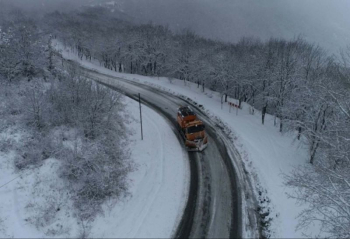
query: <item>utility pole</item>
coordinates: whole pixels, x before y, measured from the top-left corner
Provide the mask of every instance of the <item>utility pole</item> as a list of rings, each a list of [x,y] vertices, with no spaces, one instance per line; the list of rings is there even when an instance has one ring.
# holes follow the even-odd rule
[[[142,119],[141,104],[141,100],[140,93],[138,94],[139,96],[139,103],[140,113],[140,117],[141,131],[141,140],[143,140],[143,132],[142,123]]]

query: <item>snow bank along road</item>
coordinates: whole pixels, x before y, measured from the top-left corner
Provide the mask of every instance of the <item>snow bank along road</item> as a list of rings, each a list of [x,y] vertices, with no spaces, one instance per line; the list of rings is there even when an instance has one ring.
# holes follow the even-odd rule
[[[223,238],[238,238],[249,235],[250,236],[259,237],[258,225],[254,206],[247,207],[247,204],[256,205],[253,197],[250,182],[245,174],[242,170],[237,169],[237,162],[239,155],[229,142],[220,128],[216,123],[202,112],[200,108],[191,103],[189,99],[183,99],[161,91],[152,87],[95,71],[83,68],[88,74],[90,79],[94,80],[114,90],[116,90],[136,100],[138,99],[138,94],[141,94],[142,102],[155,110],[166,118],[171,124],[180,141],[180,136],[176,129],[176,118],[177,108],[181,105],[191,105],[194,110],[202,121],[206,124],[206,130],[209,136],[209,143],[207,149],[202,152],[189,152],[191,178],[188,199],[182,219],[174,236],[178,238],[188,237]]]

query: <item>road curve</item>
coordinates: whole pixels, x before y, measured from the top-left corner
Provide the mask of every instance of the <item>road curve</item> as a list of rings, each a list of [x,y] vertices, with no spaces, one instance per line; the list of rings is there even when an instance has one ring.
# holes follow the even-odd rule
[[[176,118],[177,108],[181,105],[191,105],[194,110],[202,121],[206,124],[206,128],[209,138],[209,143],[207,148],[202,152],[188,152],[191,176],[188,198],[185,208],[183,216],[174,235],[175,238],[241,238],[243,235],[243,230],[251,230],[254,232],[249,234],[259,238],[259,233],[257,219],[255,211],[256,207],[256,202],[253,195],[251,183],[244,170],[236,168],[243,168],[239,165],[239,155],[232,145],[227,147],[231,143],[227,140],[226,136],[218,124],[207,116],[201,109],[189,101],[162,91],[150,86],[130,81],[110,75],[104,74],[83,68],[87,72],[89,78],[112,89],[120,92],[131,98],[138,100],[138,92],[142,97],[142,103],[152,108],[165,117],[170,123],[179,140],[182,140],[176,129]]]

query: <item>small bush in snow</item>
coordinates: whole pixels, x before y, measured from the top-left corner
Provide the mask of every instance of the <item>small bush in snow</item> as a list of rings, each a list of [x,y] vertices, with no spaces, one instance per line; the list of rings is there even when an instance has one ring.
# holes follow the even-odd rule
[[[13,140],[9,138],[10,139],[0,139],[0,152],[8,153],[11,148],[12,148],[15,143],[14,140]]]
[[[33,165],[37,165],[41,163],[43,158],[42,152],[42,147],[38,139],[36,138],[32,138],[32,139],[25,142],[19,150],[17,155],[14,159],[14,163],[16,167],[16,168],[20,170],[25,169]]]

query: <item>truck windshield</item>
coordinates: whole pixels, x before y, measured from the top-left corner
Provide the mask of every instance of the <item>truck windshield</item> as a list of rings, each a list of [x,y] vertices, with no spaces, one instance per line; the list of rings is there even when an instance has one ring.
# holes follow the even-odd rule
[[[187,131],[189,134],[199,132],[204,130],[205,128],[205,126],[203,125],[195,125],[197,126],[192,126],[187,129]]]

